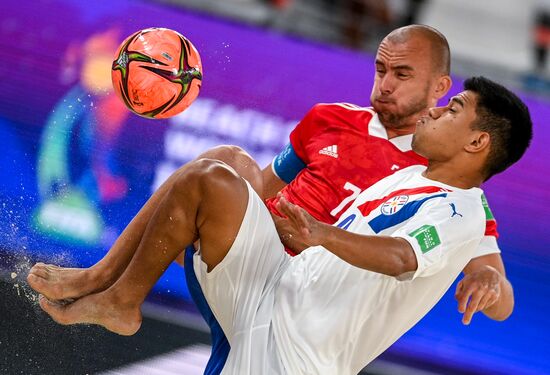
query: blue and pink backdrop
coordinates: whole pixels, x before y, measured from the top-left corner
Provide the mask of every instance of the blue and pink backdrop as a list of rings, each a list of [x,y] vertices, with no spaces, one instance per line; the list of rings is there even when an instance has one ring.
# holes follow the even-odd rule
[[[26,2],[9,0],[3,4],[0,21],[0,256],[5,266],[41,259],[68,265],[88,266],[99,260],[150,194],[173,170],[206,149],[217,144],[237,144],[249,150],[264,167],[284,145],[294,124],[316,102],[349,102],[367,106],[374,73],[373,56],[286,37],[274,32],[242,25],[175,8],[138,1],[100,1],[91,5],[82,1],[56,0]],[[477,314],[469,327],[462,327],[451,290],[428,316],[388,350],[388,354],[477,370],[493,374],[550,374],[549,326],[547,312],[550,308],[550,241],[545,227],[550,223],[548,160],[550,156],[550,102],[521,94],[531,109],[535,127],[534,143],[524,158],[512,169],[496,177],[484,186],[501,234],[499,241],[516,296],[516,309],[511,318],[500,324]],[[110,86],[110,64],[118,44],[132,32],[152,26],[172,28],[187,36],[201,53],[204,70],[203,88],[198,100],[184,114],[168,120],[147,120],[129,113],[112,93]],[[155,294],[170,300],[189,301],[182,270],[173,265],[155,287]],[[461,90],[461,77],[456,77],[451,95]]]

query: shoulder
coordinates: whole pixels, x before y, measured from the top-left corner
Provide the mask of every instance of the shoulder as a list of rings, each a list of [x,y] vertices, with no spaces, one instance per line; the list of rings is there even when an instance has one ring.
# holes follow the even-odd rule
[[[448,199],[452,199],[457,201],[464,205],[466,205],[470,208],[475,210],[477,213],[484,212],[482,201],[483,191],[479,188],[473,188],[465,190],[459,189],[455,189],[449,188],[449,194]]]
[[[372,107],[362,107],[354,104],[348,103],[317,103],[311,108],[309,112],[320,115],[340,114],[341,115],[365,115],[371,117],[375,115],[375,113]]]
[[[485,213],[482,202],[482,198],[483,190],[476,188],[466,190],[451,190],[442,204],[448,211],[451,219],[460,219],[461,226],[466,227],[473,231],[483,233],[485,228]]]
[[[318,103],[312,107],[302,122],[309,123],[311,126],[324,128],[328,126],[339,128],[347,128],[365,130],[365,124],[369,124],[376,114],[373,109],[369,107],[362,107],[348,103]]]

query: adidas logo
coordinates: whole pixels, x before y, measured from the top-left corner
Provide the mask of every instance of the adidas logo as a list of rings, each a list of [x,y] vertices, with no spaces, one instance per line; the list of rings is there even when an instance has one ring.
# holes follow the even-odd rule
[[[337,147],[337,145],[331,145],[333,146],[329,146],[325,147],[319,151],[319,154],[322,154],[330,156],[336,158],[338,158]]]

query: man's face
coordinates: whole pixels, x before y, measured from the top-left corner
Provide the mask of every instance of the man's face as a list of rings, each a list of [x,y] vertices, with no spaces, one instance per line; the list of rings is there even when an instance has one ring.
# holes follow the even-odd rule
[[[420,115],[424,114],[428,107],[436,104],[430,100],[431,88],[435,75],[432,71],[431,52],[428,42],[417,37],[402,43],[395,43],[384,39],[379,46],[376,58],[376,71],[374,83],[371,94],[371,104],[378,114],[381,121],[385,126],[398,129],[415,121]]]
[[[446,106],[430,108],[427,116],[423,116],[418,120],[412,143],[413,150],[431,161],[445,161],[452,158],[463,150],[464,146],[470,143],[474,132],[472,125],[476,119],[477,94],[470,91],[463,91],[452,98]]]

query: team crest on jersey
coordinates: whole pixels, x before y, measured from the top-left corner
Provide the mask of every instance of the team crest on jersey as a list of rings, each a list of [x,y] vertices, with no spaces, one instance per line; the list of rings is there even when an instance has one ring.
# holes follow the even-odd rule
[[[405,195],[401,195],[393,197],[387,201],[381,206],[381,210],[382,214],[387,215],[392,215],[398,212],[408,201],[409,200],[409,196]]]

